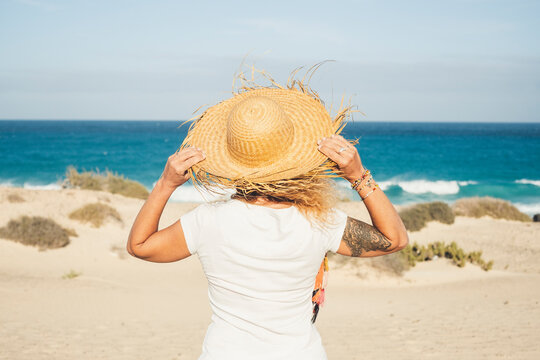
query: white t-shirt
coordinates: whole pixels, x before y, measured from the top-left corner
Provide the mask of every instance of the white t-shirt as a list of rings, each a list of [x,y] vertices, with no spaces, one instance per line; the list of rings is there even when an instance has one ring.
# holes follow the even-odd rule
[[[334,208],[332,222],[325,230],[312,226],[296,207],[277,209],[245,203],[239,200],[232,199],[223,202],[202,204],[180,218],[188,248],[191,254],[197,253],[208,282],[208,294],[212,311],[211,323],[206,332],[199,360],[286,359],[327,359],[318,330],[311,322],[312,310],[312,293],[316,276],[326,251],[337,252],[348,217],[341,211]]]

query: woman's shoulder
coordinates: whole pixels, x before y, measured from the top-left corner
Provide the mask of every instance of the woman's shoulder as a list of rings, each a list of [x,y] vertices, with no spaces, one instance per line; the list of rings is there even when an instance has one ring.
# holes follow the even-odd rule
[[[217,209],[233,207],[238,205],[234,199],[230,198],[224,198],[226,199],[213,200],[204,203],[200,205],[208,208]]]
[[[193,211],[202,212],[207,212],[205,213],[211,212],[234,211],[233,207],[234,208],[240,208],[242,202],[240,201],[229,198],[225,199],[215,200],[203,202],[193,208]]]
[[[228,198],[226,199],[204,202],[195,207],[192,211],[201,215],[224,217],[232,217],[242,216],[251,217],[270,216],[274,218],[285,218],[291,221],[299,221],[305,218],[301,211],[296,206],[292,206],[279,208],[253,204],[234,198]],[[330,226],[343,222],[348,216],[341,210],[337,208],[333,208],[328,211],[325,225]]]

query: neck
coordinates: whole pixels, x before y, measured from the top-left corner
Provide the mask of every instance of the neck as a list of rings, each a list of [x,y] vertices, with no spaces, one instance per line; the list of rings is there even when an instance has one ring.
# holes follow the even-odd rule
[[[278,209],[281,208],[287,208],[292,206],[292,204],[288,202],[283,202],[271,201],[267,199],[262,197],[258,197],[253,200],[249,201],[241,197],[237,197],[237,199],[247,202],[251,204],[269,207]]]

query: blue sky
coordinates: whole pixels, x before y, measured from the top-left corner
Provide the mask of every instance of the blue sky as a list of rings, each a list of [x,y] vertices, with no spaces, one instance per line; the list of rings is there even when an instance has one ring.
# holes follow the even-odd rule
[[[395,1],[280,1],[266,2],[244,1],[94,1],[0,0],[0,119],[186,119],[201,105],[215,103],[230,96],[233,76],[245,55],[248,63],[266,70],[279,82],[285,82],[291,70],[299,66],[309,66],[327,59],[335,60],[324,65],[315,73],[311,85],[328,104],[339,101],[344,94],[367,116],[356,114],[355,121],[540,121],[540,21],[540,1],[513,0]]]

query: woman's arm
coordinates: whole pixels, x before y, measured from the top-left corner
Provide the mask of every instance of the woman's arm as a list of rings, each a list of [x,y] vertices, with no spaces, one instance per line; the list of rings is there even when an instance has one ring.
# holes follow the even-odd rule
[[[404,225],[398,213],[383,191],[379,188],[369,195],[364,201],[370,215],[373,225],[368,224],[362,221],[349,217],[347,222],[338,253],[346,256],[363,257],[380,256],[401,250],[409,243],[408,235]],[[321,139],[319,143],[319,150],[335,162],[343,173],[343,177],[351,183],[360,178],[365,171],[356,148],[340,135],[333,135],[332,137]],[[363,190],[361,195],[365,196],[368,191]],[[347,150],[340,152],[343,147]]]
[[[138,214],[131,229],[127,243],[127,251],[133,256],[152,262],[170,262],[180,260],[190,255],[185,240],[180,220],[168,227],[158,231],[159,221],[166,203],[176,188],[186,182],[189,178],[187,170],[192,166],[205,158],[204,153],[199,149],[191,147],[182,150],[169,157],[163,173]]]

